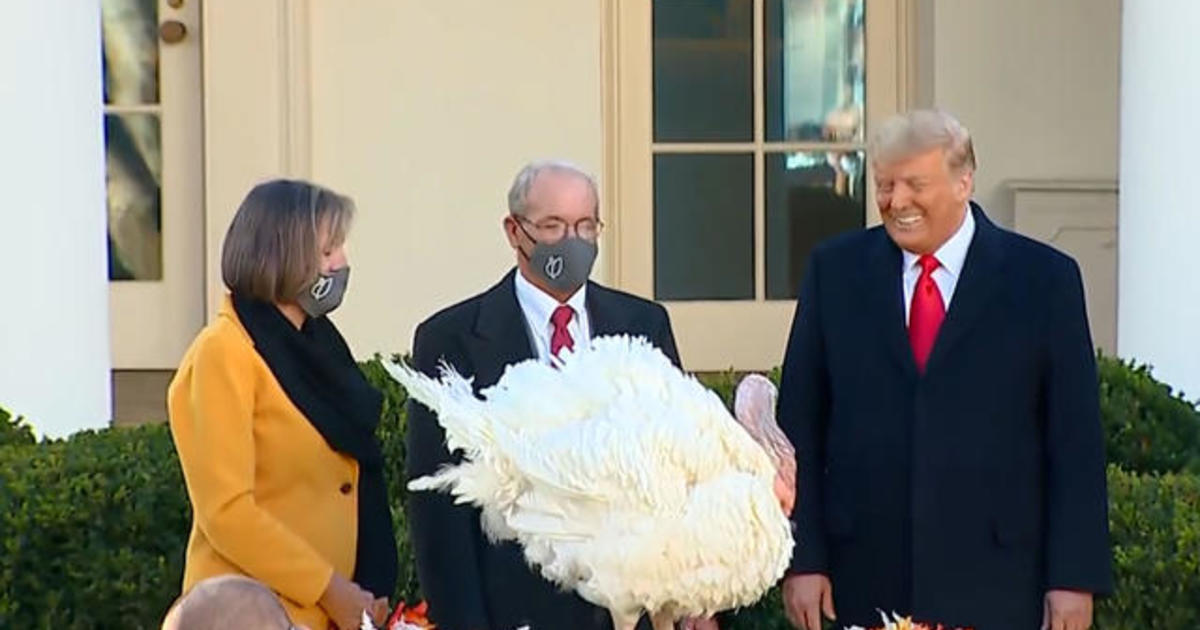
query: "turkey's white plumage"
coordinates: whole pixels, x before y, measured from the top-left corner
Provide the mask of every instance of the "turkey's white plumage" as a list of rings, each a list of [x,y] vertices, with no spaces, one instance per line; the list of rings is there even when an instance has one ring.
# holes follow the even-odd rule
[[[595,338],[590,347],[565,354],[555,367],[532,360],[510,366],[499,381],[476,398],[469,380],[443,366],[440,382],[398,363],[387,368],[412,396],[436,412],[450,450],[463,449],[465,461],[409,483],[410,490],[442,490],[481,508],[483,528],[493,540],[517,540],[527,559],[544,577],[613,612],[615,620],[635,619],[643,610],[672,617],[699,616],[754,603],[784,574],[792,552],[791,528],[774,491],[777,470],[767,452],[737,423],[714,393],[673,366],[661,352],[641,338],[619,337]]]

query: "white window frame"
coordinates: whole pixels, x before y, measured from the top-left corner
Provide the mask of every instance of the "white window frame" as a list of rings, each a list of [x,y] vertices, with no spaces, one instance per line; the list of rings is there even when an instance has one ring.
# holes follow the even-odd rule
[[[765,161],[766,153],[839,149],[861,149],[864,143],[767,142],[764,131],[764,0],[754,0],[754,139],[750,142],[684,143],[654,143],[653,134],[652,2],[648,0],[603,0],[605,21],[602,26],[605,130],[604,213],[609,229],[605,232],[606,276],[616,287],[651,299],[654,295],[653,158],[656,153],[754,153],[755,300],[665,301],[686,368],[699,371],[735,370],[765,370],[780,364],[796,304],[794,300],[766,300]],[[915,92],[914,50],[916,0],[865,0],[866,103],[866,133],[879,121],[910,106]],[[866,207],[866,225],[879,223],[868,160]]]

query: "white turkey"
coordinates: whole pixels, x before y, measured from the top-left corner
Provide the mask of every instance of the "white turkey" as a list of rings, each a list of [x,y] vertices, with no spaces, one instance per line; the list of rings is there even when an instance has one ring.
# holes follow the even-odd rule
[[[470,381],[443,364],[439,381],[431,379],[401,363],[388,364],[389,371],[411,395],[436,413],[450,450],[463,450],[463,462],[410,482],[410,491],[450,491],[458,501],[481,507],[483,529],[492,540],[518,540],[527,561],[549,580],[610,611],[616,630],[631,630],[645,610],[657,630],[671,628],[675,619],[701,617],[755,602],[785,573],[794,546],[788,514],[796,494],[793,450],[774,421],[775,388],[764,376],[750,375],[738,386],[735,421],[717,395],[675,367],[662,353],[642,338],[618,336],[595,338],[589,347],[565,353],[553,365],[532,360],[510,366],[498,382],[475,397]]]

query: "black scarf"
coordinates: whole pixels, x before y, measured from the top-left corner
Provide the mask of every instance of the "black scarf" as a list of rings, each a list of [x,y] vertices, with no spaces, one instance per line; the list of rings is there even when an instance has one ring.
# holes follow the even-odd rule
[[[232,301],[238,317],[254,342],[255,347],[288,397],[334,450],[354,458],[359,464],[357,549],[353,581],[376,596],[391,598],[397,582],[398,558],[384,477],[382,451],[374,434],[381,417],[382,396],[364,377],[342,336],[326,317],[308,318],[298,331],[275,305],[234,295]]]

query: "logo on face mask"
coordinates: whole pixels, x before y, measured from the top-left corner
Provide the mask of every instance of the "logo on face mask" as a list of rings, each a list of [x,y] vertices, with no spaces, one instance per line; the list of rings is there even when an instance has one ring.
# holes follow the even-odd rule
[[[298,305],[311,317],[318,317],[326,314],[338,307],[342,301],[348,284],[349,270],[348,266],[333,271],[328,274],[319,274],[306,289],[302,290],[297,299]]]
[[[520,226],[525,235],[534,245],[531,252],[527,252],[518,245],[518,250],[529,262],[533,271],[552,289],[558,291],[575,291],[587,281],[596,258],[598,249],[596,243],[576,236],[563,238],[552,243],[537,240]]]
[[[557,256],[551,256],[547,261],[545,267],[545,272],[548,278],[556,281],[562,273],[564,266],[564,260],[562,256],[555,255]]]
[[[535,273],[539,274],[550,288],[559,291],[574,291],[586,282],[597,254],[597,245],[576,237],[569,237],[552,244],[537,243],[528,257]]]
[[[330,293],[334,286],[334,278],[331,276],[319,276],[317,280],[313,285],[310,291],[311,296],[318,301],[324,300]]]

